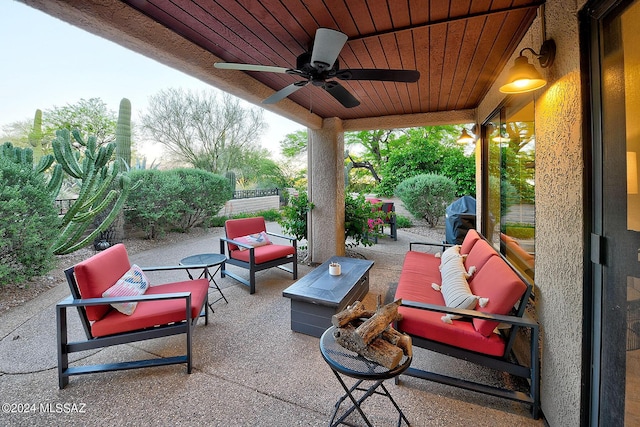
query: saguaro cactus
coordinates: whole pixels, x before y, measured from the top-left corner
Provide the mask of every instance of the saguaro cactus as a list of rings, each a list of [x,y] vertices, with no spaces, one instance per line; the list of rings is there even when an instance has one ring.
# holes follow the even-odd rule
[[[114,163],[108,164],[116,148],[115,142],[97,148],[96,137],[91,136],[85,141],[76,129],[72,133],[75,142],[84,148],[82,161],[80,161],[80,152],[73,149],[69,130],[58,130],[52,143],[55,157],[66,173],[81,181],[81,187],[78,197],[62,219],[62,231],[53,245],[53,251],[57,254],[67,254],[85,246],[92,241],[112,223],[121,209],[129,193],[132,189],[130,179],[126,174],[118,173],[118,169]],[[94,221],[97,215],[111,209],[94,231],[84,236],[86,230]]]
[[[119,112],[116,128],[115,137],[116,135],[116,157],[119,170],[123,171],[128,170],[131,166],[131,103],[127,98],[123,98],[120,103]]]
[[[225,175],[231,186],[232,192],[235,192],[236,190],[236,176],[235,172],[231,171],[227,171]]]
[[[34,119],[33,128],[31,132],[29,133],[28,138],[30,144],[33,148],[33,156],[35,161],[38,162],[42,158],[43,154],[42,138],[43,140],[42,131],[42,111],[37,108]]]

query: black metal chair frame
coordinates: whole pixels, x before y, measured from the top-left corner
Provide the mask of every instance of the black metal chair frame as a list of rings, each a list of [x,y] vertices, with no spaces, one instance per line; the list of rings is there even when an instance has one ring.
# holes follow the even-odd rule
[[[292,274],[295,281],[298,277],[297,258],[297,242],[296,238],[266,231],[266,234],[271,236],[289,240],[294,249],[293,255],[258,264],[255,263],[255,248],[247,244],[224,237],[220,237],[220,253],[227,256],[227,260],[223,262],[220,271],[222,278],[228,276],[238,281],[249,288],[250,294],[254,294],[256,281],[255,276],[256,272],[275,267]],[[228,244],[233,244],[246,249],[249,251],[249,262],[244,261],[232,258],[230,253],[227,254]],[[249,281],[224,268],[226,263],[238,266],[249,270]],[[283,267],[283,264],[292,263],[292,269]]]
[[[529,382],[529,388],[528,393],[506,388],[501,388],[468,380],[410,367],[403,374],[490,395],[524,403],[530,405],[532,417],[537,420],[540,416],[540,369],[539,324],[526,314],[526,306],[532,291],[532,286],[502,255],[498,254],[520,278],[527,285],[527,289],[516,306],[515,315],[499,315],[472,310],[465,310],[405,300],[402,301],[402,306],[448,314],[459,315],[468,319],[474,318],[495,321],[510,327],[499,331],[506,338],[505,353],[500,357],[487,355],[410,334],[414,346],[471,362],[475,364],[523,378]],[[529,338],[530,362],[529,366],[519,363],[512,350],[520,328],[530,331]],[[432,243],[413,242],[409,245],[411,251],[414,245],[425,245],[443,247],[452,245]]]
[[[200,317],[205,317],[205,324],[208,324],[208,296],[200,308],[201,316],[190,320],[191,312],[191,292],[184,292],[149,295],[143,295],[135,297],[119,297],[82,299],[79,290],[74,273],[74,266],[65,270],[65,274],[71,291],[71,295],[56,305],[58,369],[59,389],[63,388],[68,384],[70,376],[76,375],[160,366],[187,363],[187,374],[192,372],[192,336],[193,330]],[[170,299],[185,299],[185,321],[101,337],[93,337],[91,333],[91,324],[86,314],[85,307],[115,303],[139,301],[156,301]],[[163,358],[157,358],[106,364],[76,366],[69,367],[69,354],[78,352],[175,335],[186,334],[186,353],[182,355]],[[88,340],[72,342],[68,342],[67,308],[76,307],[87,339]],[[142,271],[185,270],[185,266],[142,267]]]

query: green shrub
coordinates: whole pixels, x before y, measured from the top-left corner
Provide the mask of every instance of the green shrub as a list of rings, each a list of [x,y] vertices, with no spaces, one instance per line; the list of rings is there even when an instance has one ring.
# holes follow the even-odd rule
[[[180,183],[180,191],[172,195],[173,198],[177,198],[179,202],[180,218],[175,226],[178,230],[185,232],[193,227],[201,224],[218,213],[227,201],[232,198],[233,193],[228,179],[222,176],[204,170],[187,168],[181,168],[163,172],[169,174],[176,175]]]
[[[283,217],[280,211],[276,209],[272,209],[268,210],[265,210],[253,212],[241,212],[230,215],[232,219],[245,218],[258,217],[260,216],[264,217],[265,221],[273,221],[277,222]]]
[[[256,212],[238,213],[231,215],[232,219],[255,217],[262,216],[268,222],[279,222],[282,218],[282,214],[279,210],[275,209],[271,209],[267,210],[259,211]],[[210,218],[207,222],[207,227],[223,227],[226,220],[231,218],[226,216],[215,216]]]
[[[51,247],[59,231],[59,221],[52,197],[46,187],[43,174],[36,172],[32,168],[17,164],[0,155],[0,284],[20,283],[30,278],[46,273],[53,267],[55,258]]]
[[[285,233],[295,237],[299,240],[307,239],[307,214],[314,206],[308,199],[307,193],[302,191],[296,196],[292,196],[289,198],[289,202],[283,209],[281,219],[277,221],[282,227]]]
[[[276,209],[269,209],[271,210],[266,210],[258,212],[258,216],[263,216],[265,219],[265,221],[272,222],[277,222],[282,218],[282,214],[280,210]]]
[[[443,217],[445,213],[447,205],[451,203],[455,197],[456,186],[454,181],[444,176],[436,174],[421,174],[405,180],[400,183],[396,189],[396,194],[402,201],[407,210],[417,218],[424,218],[433,229],[438,223],[439,219]]]
[[[401,228],[409,228],[413,226],[411,219],[405,216],[396,214],[396,228],[400,229]]]
[[[129,173],[133,184],[142,181],[136,191],[131,192],[125,204],[124,211],[126,221],[135,227],[142,229],[145,233],[147,238],[153,239],[163,235],[167,231],[171,229],[181,218],[181,201],[174,196],[183,190],[178,175],[154,169],[134,170]]]
[[[133,183],[142,181],[140,187],[130,195],[125,206],[125,218],[132,226],[141,228],[146,234],[147,238],[156,238],[171,230],[178,230],[184,232],[195,226],[203,224],[211,227],[211,219],[217,214],[224,204],[232,196],[230,184],[226,178],[202,170],[185,168],[172,170],[133,170],[130,174]]]
[[[422,135],[419,127],[409,132],[409,140],[407,144],[389,152],[388,160],[383,164],[380,170],[382,180],[376,188],[376,193],[388,197],[392,195],[399,184],[406,179],[422,174],[437,174],[449,177],[456,183],[455,192],[457,196],[469,194],[475,194],[475,156],[465,156],[462,147],[458,145],[449,145],[444,142],[447,138],[444,132],[436,130],[437,126],[428,128],[426,134]]]
[[[225,216],[212,216],[205,224],[206,227],[224,227],[224,224],[227,219],[229,219],[229,217]]]

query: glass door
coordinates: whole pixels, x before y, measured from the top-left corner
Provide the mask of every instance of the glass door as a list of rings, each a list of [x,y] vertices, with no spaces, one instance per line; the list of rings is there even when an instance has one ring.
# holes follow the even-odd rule
[[[593,69],[592,78],[598,78],[592,99],[596,113],[594,139],[594,233],[601,236],[602,245],[596,244],[596,251],[602,254],[594,267],[593,324],[594,329],[592,363],[594,367],[591,390],[592,402],[591,424],[640,426],[640,195],[638,191],[638,162],[640,158],[640,51],[640,0],[630,2],[611,2],[612,9],[600,17],[594,31],[599,32],[598,37],[592,37],[592,55],[600,67]]]

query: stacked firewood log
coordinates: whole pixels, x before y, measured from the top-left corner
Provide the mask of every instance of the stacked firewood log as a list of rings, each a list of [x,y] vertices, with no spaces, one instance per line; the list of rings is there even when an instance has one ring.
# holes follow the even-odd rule
[[[410,337],[395,330],[390,323],[400,319],[398,309],[401,304],[401,299],[382,306],[378,300],[378,308],[374,311],[367,310],[363,303],[358,301],[339,313],[332,316],[332,323],[336,328],[334,335],[336,342],[343,347],[387,368],[392,369],[399,365],[404,355],[411,357],[412,353],[412,346]]]

